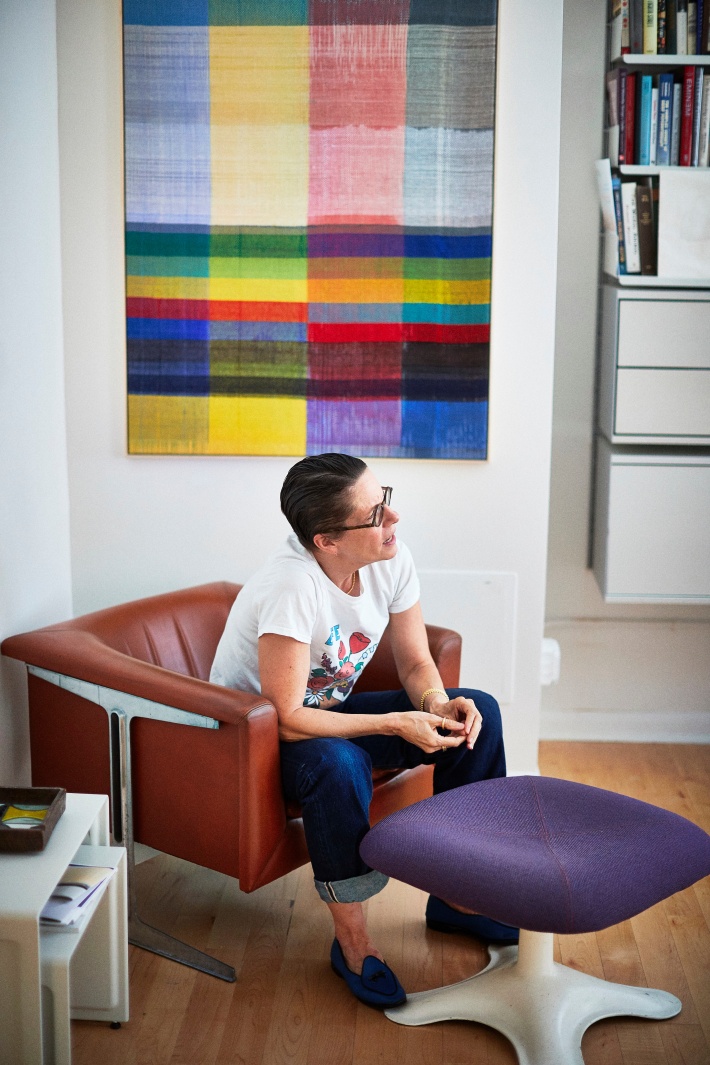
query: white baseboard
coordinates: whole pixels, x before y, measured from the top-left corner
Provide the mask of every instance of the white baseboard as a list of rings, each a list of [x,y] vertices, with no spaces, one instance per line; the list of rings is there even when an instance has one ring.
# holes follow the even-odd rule
[[[675,743],[710,744],[710,713],[701,711],[681,712],[657,712],[580,710],[576,711],[542,711],[540,739],[560,740]]]

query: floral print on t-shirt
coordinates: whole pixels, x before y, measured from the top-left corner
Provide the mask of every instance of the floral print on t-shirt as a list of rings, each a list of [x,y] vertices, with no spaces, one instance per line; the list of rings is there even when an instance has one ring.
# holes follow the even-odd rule
[[[321,666],[311,670],[304,699],[304,705],[317,707],[334,701],[345,701],[359,675],[379,645],[362,632],[353,632],[347,639],[347,646],[344,638],[340,632],[340,625],[331,626],[329,637],[324,641],[328,650],[324,651],[321,657]]]

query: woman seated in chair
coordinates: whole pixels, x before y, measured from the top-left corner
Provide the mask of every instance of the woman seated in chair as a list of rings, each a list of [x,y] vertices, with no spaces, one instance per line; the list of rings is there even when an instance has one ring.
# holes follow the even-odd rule
[[[506,775],[499,707],[491,695],[467,689],[445,690],[430,653],[419,603],[419,584],[410,552],[395,536],[399,516],[391,505],[392,488],[382,488],[362,459],[337,453],[306,457],[291,468],[281,490],[281,508],[294,532],[245,585],[231,610],[209,678],[215,683],[267,696],[278,712],[284,797],[300,805],[316,889],[331,911],[335,935],[330,957],[334,968],[360,1000],[382,1008],[404,1001],[405,993],[369,936],[361,903],[383,889],[388,878],[363,864],[357,847],[368,829],[373,767],[388,769],[434,764],[434,793],[477,781]],[[427,905],[427,924],[442,931],[467,931],[487,941],[517,941],[517,930],[458,910],[432,897]],[[356,684],[388,624],[402,691],[357,693]]]

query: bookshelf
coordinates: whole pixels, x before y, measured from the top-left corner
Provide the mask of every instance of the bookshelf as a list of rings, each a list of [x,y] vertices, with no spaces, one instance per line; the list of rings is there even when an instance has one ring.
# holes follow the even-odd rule
[[[0,976],[5,1008],[0,1008],[0,1061],[9,1063],[71,1065],[71,1018],[110,1022],[117,1026],[128,1019],[128,961],[126,869],[125,848],[109,846],[108,799],[101,795],[69,793],[66,797],[66,807],[42,852],[0,853],[0,939],[5,949],[0,952]],[[91,897],[83,920],[73,927],[51,928],[39,924],[39,914],[66,867],[73,861],[116,868],[114,876]]]
[[[671,115],[688,82],[701,87],[698,101],[694,95],[691,134],[698,142],[697,163],[702,159],[702,87],[710,82],[710,54],[612,54],[619,45],[618,2],[612,6],[607,53],[607,93],[609,119],[604,142],[616,197],[610,229],[608,198],[602,240],[600,287],[592,567],[606,602],[710,604],[710,556],[706,535],[710,514],[710,308],[710,249],[695,247],[682,230],[682,211],[690,199],[696,206],[699,233],[710,214],[710,168],[698,165],[671,165]],[[668,110],[665,147],[669,163],[657,162],[659,79],[670,72],[682,89],[665,89]],[[632,83],[632,135],[628,140],[610,99],[621,78]],[[618,248],[622,234],[630,244],[632,264],[638,248],[637,267],[645,272],[620,272]],[[651,75],[653,121],[640,115],[641,77]],[[640,247],[638,219],[650,200],[651,223],[646,216],[645,248]],[[642,134],[647,137],[644,162],[640,162]],[[650,189],[642,202],[636,191],[640,188]],[[648,108],[649,78],[644,106]]]

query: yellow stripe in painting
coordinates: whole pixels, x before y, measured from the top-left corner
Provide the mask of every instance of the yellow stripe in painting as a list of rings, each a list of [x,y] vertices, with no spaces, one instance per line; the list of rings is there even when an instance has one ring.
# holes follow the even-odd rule
[[[127,296],[160,299],[197,299],[204,300],[209,299],[209,291],[210,279],[205,277],[145,277],[132,275],[127,277],[126,288]]]
[[[425,280],[405,279],[404,284],[404,301],[408,303],[461,304],[478,304],[490,302],[490,280],[472,281]]]
[[[332,303],[402,303],[404,296],[404,281],[400,278],[334,279],[308,278],[308,297],[311,302]]]
[[[209,278],[209,298],[213,300],[237,301],[296,302],[306,302],[308,298],[308,280],[235,278]]]
[[[258,126],[290,124],[307,126],[309,121],[309,26],[211,26],[209,33],[211,125],[253,125]]]
[[[130,454],[203,454],[207,452],[209,425],[209,397],[130,395],[128,399],[128,450]]]
[[[208,454],[302,456],[306,449],[306,400],[301,398],[269,397],[213,396],[209,399],[209,439]]]
[[[308,166],[309,130],[307,125],[288,124],[264,126],[244,125],[213,125],[210,130],[211,150],[211,224],[231,226],[306,226],[308,217]]]

